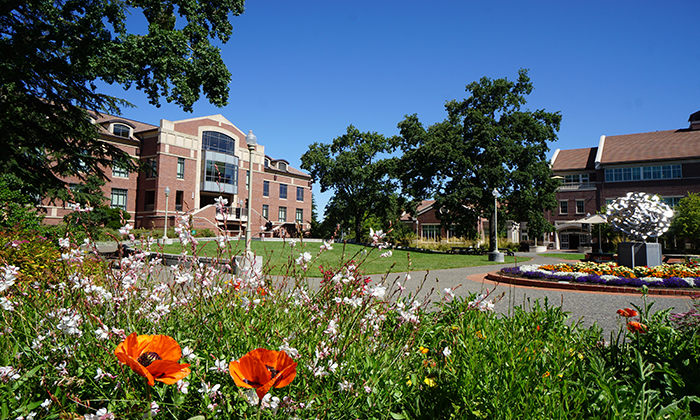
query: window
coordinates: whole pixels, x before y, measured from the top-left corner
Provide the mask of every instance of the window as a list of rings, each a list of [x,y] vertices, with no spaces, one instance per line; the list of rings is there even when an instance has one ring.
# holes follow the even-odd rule
[[[270,186],[269,181],[263,181],[263,196],[265,197],[269,197],[269,188]]]
[[[287,185],[285,184],[280,184],[279,187],[279,198],[282,199],[287,199]]]
[[[265,219],[269,219],[269,205],[265,204],[262,207],[262,217]]]
[[[302,187],[297,187],[297,191],[296,198],[297,201],[304,201],[304,188]]]
[[[114,124],[112,128],[113,135],[124,138],[129,138],[130,136],[130,129],[127,125],[123,124]]]
[[[565,184],[569,184],[588,183],[589,181],[589,174],[576,174],[574,175],[565,175]]]
[[[238,183],[238,166],[229,163],[206,160],[206,166],[205,181],[210,182],[217,182],[222,184],[237,185]]]
[[[301,224],[303,223],[303,209],[296,209],[295,222]]]
[[[182,211],[183,209],[183,202],[184,192],[182,191],[176,191],[176,195],[175,200],[176,198],[175,209],[177,211]]]
[[[677,205],[678,207],[679,202],[683,197],[663,197],[662,200],[673,209],[675,209]]]
[[[281,222],[286,222],[286,207],[279,207],[278,216],[278,221]]]
[[[585,200],[576,200],[576,212],[577,214],[581,214],[585,213]]]
[[[270,161],[267,157],[264,161],[264,166],[265,168],[269,168],[270,162]]]
[[[644,180],[673,179],[682,178],[682,168],[680,164],[676,164],[674,165],[665,165],[624,168],[615,168],[605,169],[605,182],[611,182],[631,181]]]
[[[127,210],[127,195],[128,191],[125,189],[112,188],[111,193],[111,202],[110,206],[113,208],[117,208],[121,209],[125,211]]]
[[[437,240],[440,235],[440,226],[438,225],[422,225],[422,236],[424,240]]]
[[[279,162],[278,165],[279,170],[282,171],[287,171],[287,164],[283,162]]]
[[[154,210],[155,200],[155,191],[153,190],[147,190],[149,191],[145,191],[145,199],[144,208],[146,211],[150,211]]]
[[[147,175],[146,173],[147,178],[155,178],[157,174],[157,161],[153,158],[148,158],[146,163],[147,169]]]
[[[112,167],[112,171],[113,177],[129,178],[129,172],[125,169],[118,166],[114,166]]]
[[[559,214],[565,215],[568,214],[568,201],[560,201],[559,204]]]
[[[202,135],[202,149],[231,155],[235,155],[236,145],[236,140],[228,135],[222,133],[211,131],[204,131]]]
[[[184,179],[185,173],[185,159],[183,158],[178,158],[177,169],[177,179]]]

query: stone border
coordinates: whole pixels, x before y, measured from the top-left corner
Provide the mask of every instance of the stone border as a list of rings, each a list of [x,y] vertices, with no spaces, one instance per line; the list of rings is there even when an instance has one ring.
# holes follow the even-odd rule
[[[541,280],[508,276],[503,274],[500,271],[487,273],[485,279],[498,283],[511,284],[521,286],[581,291],[594,292],[615,293],[642,294],[641,289],[637,287],[617,286],[574,282]],[[666,288],[657,288],[649,287],[647,294],[652,295],[669,295],[692,296],[700,296],[700,289],[695,290]]]

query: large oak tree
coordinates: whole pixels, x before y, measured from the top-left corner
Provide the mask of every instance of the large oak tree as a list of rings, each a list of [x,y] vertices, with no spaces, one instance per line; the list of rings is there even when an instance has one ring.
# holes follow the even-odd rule
[[[496,188],[500,193],[498,213],[515,221],[527,221],[531,236],[535,237],[552,228],[542,211],[556,207],[555,194],[558,184],[552,177],[546,155],[549,150],[548,143],[556,141],[562,115],[541,110],[530,111],[523,108],[533,87],[526,70],[520,70],[517,81],[483,78],[466,86],[469,97],[461,101],[453,100],[446,103],[447,119],[425,128],[416,115],[407,116],[399,125],[404,153],[398,171],[406,194],[416,200],[435,198],[443,226],[454,225],[458,234],[475,237],[478,217],[492,217],[495,209],[492,191]],[[495,226],[491,222],[491,250],[494,250]]]
[[[158,105],[161,99],[174,103],[189,111],[202,94],[219,107],[227,103],[231,75],[224,64],[219,49],[211,41],[228,42],[232,32],[230,17],[243,13],[244,0],[7,0],[0,3],[0,131],[3,137],[0,143],[0,164],[5,172],[13,173],[24,181],[25,192],[37,197],[67,198],[68,190],[63,180],[66,175],[84,176],[91,173],[104,177],[103,168],[114,164],[133,171],[137,166],[128,156],[112,145],[98,141],[97,128],[91,122],[88,110],[119,115],[121,106],[129,105],[120,99],[100,93],[96,85],[98,81],[139,89],[145,93],[152,104]],[[144,13],[149,28],[138,34],[126,22],[131,13]]]

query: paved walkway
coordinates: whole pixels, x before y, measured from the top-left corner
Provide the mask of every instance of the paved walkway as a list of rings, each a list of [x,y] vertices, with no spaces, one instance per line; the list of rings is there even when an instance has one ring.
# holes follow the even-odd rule
[[[492,282],[485,279],[486,273],[498,271],[502,268],[515,265],[507,264],[483,266],[425,272],[412,272],[410,281],[405,284],[407,291],[414,290],[425,276],[425,283],[422,291],[423,295],[433,289],[443,294],[443,289],[460,286],[454,291],[457,296],[467,296],[472,293],[483,293],[487,290],[493,290],[494,296],[505,291],[506,295],[496,306],[495,310],[502,314],[509,314],[514,306],[528,307],[538,299],[542,304],[546,298],[550,305],[561,306],[564,311],[569,313],[569,323],[577,322],[585,328],[596,324],[604,330],[604,339],[609,340],[611,332],[617,332],[622,324],[616,312],[619,308],[631,307],[632,304],[643,306],[642,294],[606,293],[600,292],[572,291],[523,286]],[[692,309],[692,302],[689,297],[648,295],[647,302],[654,302],[651,312],[671,308],[673,312],[684,312]],[[540,264],[562,262],[566,261],[550,257],[526,253],[517,253],[516,256],[531,257],[530,261],[518,264]],[[391,274],[388,278],[391,282],[398,277],[402,284],[404,275]],[[438,300],[438,296],[434,295],[432,300]],[[382,276],[371,276],[374,280]]]

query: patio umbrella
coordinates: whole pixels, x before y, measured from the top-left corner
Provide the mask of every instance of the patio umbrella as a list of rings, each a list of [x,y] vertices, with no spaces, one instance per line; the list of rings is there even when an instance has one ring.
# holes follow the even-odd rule
[[[594,224],[608,223],[605,215],[597,214],[592,215],[588,214],[587,216],[583,218],[570,221],[569,223]],[[599,239],[598,243],[599,247],[599,254],[601,251],[601,232],[599,229]]]

